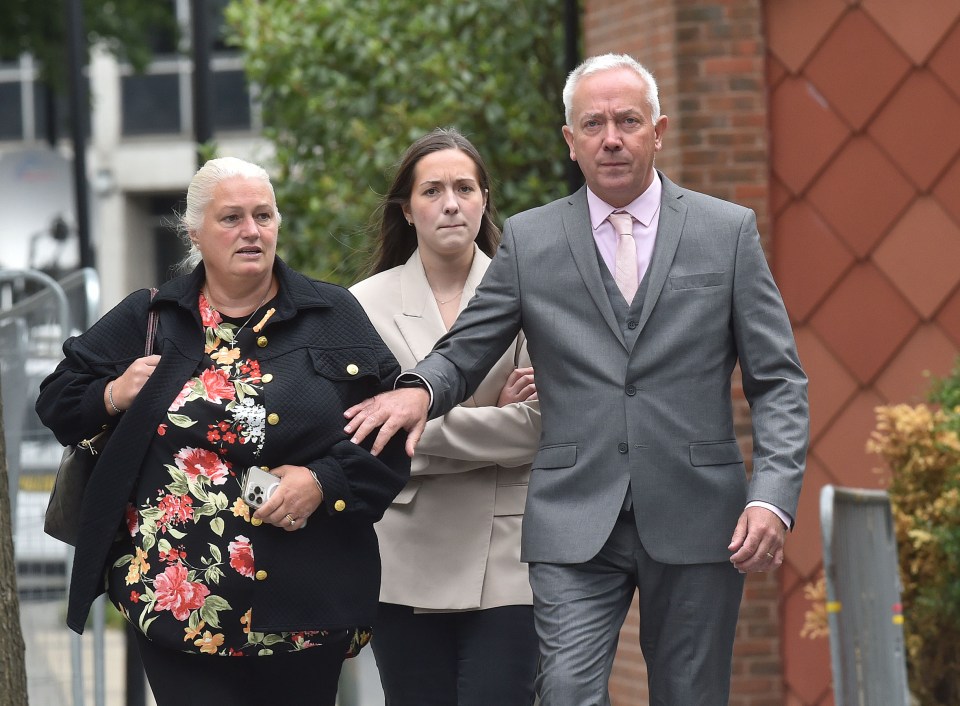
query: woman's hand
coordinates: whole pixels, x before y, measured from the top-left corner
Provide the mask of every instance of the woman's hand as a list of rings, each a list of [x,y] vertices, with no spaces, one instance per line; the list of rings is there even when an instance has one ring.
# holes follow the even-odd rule
[[[160,360],[160,355],[151,355],[136,359],[124,372],[121,376],[108,383],[104,391],[104,405],[109,415],[114,416],[120,412],[126,411],[130,407],[142,388],[153,373]]]
[[[533,367],[515,368],[508,377],[500,393],[497,406],[502,407],[509,404],[537,400],[537,393],[534,378],[534,371]]]
[[[310,470],[302,466],[282,465],[269,471],[282,480],[273,495],[255,512],[253,517],[288,531],[294,531],[303,527],[308,517],[315,512],[323,500],[323,494]]]

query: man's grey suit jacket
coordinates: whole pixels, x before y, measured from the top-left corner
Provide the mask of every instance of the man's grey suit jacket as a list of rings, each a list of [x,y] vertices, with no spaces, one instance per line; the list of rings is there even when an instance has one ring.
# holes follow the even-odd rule
[[[630,351],[605,289],[590,224],[585,190],[506,220],[501,246],[473,298],[448,334],[415,370],[430,383],[435,397],[430,416],[439,416],[469,395],[523,327],[534,367],[542,417],[542,435],[532,470],[523,527],[522,556],[528,562],[579,563],[593,558],[608,538],[630,487],[638,532],[646,551],[659,562],[680,564],[728,561],[728,542],[747,501],[766,501],[795,517],[808,443],[807,379],[799,363],[789,319],[763,253],[752,210],[678,187],[662,175],[663,191],[658,232],[648,275],[649,284],[638,321],[628,323],[640,332]],[[753,422],[753,470],[749,483],[735,435],[731,398],[731,375],[738,360]]]

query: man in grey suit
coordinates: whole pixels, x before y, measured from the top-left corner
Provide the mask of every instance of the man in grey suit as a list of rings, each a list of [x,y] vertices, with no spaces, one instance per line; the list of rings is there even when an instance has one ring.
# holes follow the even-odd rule
[[[569,197],[507,219],[501,246],[472,301],[431,355],[404,377],[403,387],[348,409],[346,429],[358,442],[379,427],[374,452],[401,426],[410,432],[407,450],[411,454],[427,417],[441,415],[469,395],[522,326],[534,366],[542,417],[542,433],[530,480],[522,540],[522,559],[528,562],[542,659],[537,691],[544,706],[609,705],[607,686],[619,633],[635,589],[639,588],[641,645],[648,669],[650,703],[662,706],[720,705],[728,702],[733,643],[745,573],[772,570],[782,564],[785,533],[795,517],[808,439],[807,380],[799,364],[789,320],[761,249],[753,211],[679,187],[653,168],[668,122],[660,113],[654,78],[628,55],[606,55],[589,59],[570,74],[564,91],[566,143],[585,175],[586,187]],[[731,400],[731,375],[738,362],[753,417],[753,472],[748,480],[735,436]]]

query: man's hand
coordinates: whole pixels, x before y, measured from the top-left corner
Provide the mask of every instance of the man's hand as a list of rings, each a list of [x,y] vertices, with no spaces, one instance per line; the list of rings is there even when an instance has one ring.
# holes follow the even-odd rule
[[[430,400],[429,391],[419,387],[406,387],[379,394],[346,410],[343,415],[350,420],[343,430],[352,435],[351,442],[359,444],[376,428],[380,427],[370,452],[377,456],[400,428],[405,429],[408,433],[406,448],[407,455],[412,457],[415,447],[425,428]]]
[[[729,561],[742,573],[759,572],[773,570],[783,563],[783,550],[786,528],[778,516],[766,508],[754,506],[746,509],[740,517],[728,548],[733,553]]]

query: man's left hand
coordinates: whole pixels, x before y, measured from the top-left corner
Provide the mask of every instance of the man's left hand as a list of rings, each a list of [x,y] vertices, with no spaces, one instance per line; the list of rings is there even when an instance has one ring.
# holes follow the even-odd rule
[[[733,553],[729,561],[742,573],[762,572],[774,570],[782,564],[786,528],[780,518],[768,509],[754,506],[746,509],[740,517],[728,548]]]

